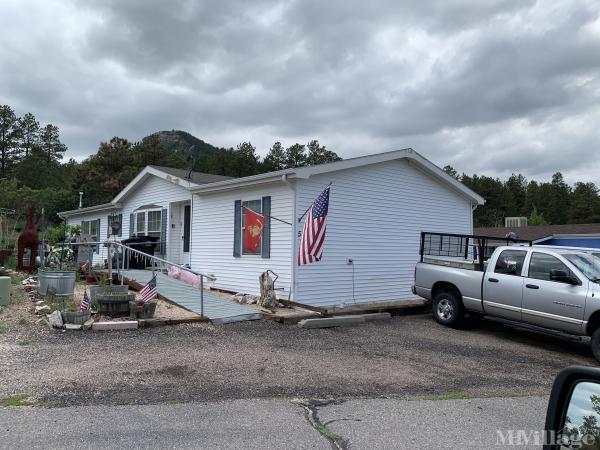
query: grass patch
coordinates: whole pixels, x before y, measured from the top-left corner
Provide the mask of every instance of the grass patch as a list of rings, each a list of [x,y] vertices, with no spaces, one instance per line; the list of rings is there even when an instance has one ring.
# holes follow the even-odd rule
[[[0,406],[7,407],[11,406],[14,407],[20,407],[33,406],[33,403],[29,401],[25,395],[18,395],[4,399],[0,399]]]

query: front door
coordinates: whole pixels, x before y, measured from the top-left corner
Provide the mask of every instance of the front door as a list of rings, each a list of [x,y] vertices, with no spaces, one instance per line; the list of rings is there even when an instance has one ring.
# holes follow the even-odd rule
[[[586,299],[588,292],[588,280],[579,280],[580,284],[576,285],[568,283],[550,280],[552,270],[562,271],[571,276],[576,276],[563,261],[552,255],[534,251],[531,256],[527,275],[525,279],[523,294],[523,306],[522,313],[523,321],[546,327],[577,333],[581,332]]]
[[[182,209],[182,214],[181,249],[181,259],[180,257],[181,264],[190,264],[190,248],[191,226],[191,205],[187,204]]]
[[[501,252],[495,263],[494,270],[489,270],[484,273],[483,287],[484,311],[488,314],[513,320],[521,320],[521,313],[523,294],[523,282],[522,271],[527,252],[526,250],[516,250],[508,249]]]

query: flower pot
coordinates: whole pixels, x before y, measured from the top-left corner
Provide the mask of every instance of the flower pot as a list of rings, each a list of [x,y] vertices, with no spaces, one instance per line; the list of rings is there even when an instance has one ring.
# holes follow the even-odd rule
[[[72,297],[74,294],[74,290],[76,277],[76,273],[72,271],[52,271],[38,270],[38,293],[45,296],[49,288],[53,289],[56,296]]]
[[[156,301],[152,301],[142,304],[138,303],[135,301],[130,301],[129,305],[130,313],[130,317],[136,319],[148,319],[153,318],[155,313],[156,307]]]
[[[66,311],[62,310],[61,313],[63,323],[78,324],[82,324],[89,320],[91,316],[91,311]]]
[[[96,301],[99,307],[99,313],[114,316],[129,315],[129,303],[135,299],[135,293],[117,293],[98,291],[96,294]]]

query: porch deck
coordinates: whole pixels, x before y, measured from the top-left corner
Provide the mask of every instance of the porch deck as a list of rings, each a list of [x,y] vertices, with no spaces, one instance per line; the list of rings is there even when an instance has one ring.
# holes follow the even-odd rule
[[[215,295],[205,288],[204,293],[204,316],[214,323],[225,323],[250,320],[262,319],[262,314],[251,308],[225,299]],[[169,277],[162,273],[157,272],[157,289],[159,294],[163,297],[183,307],[200,315],[201,311],[200,293],[198,289],[180,281]],[[146,284],[152,277],[152,272],[147,270],[126,270],[122,272],[126,281],[134,282],[140,285]]]

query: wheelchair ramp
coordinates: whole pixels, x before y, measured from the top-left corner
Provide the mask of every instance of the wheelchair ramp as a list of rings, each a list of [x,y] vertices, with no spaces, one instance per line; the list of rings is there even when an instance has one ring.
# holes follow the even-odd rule
[[[225,323],[252,320],[257,320],[262,318],[262,314],[247,306],[238,304],[218,296],[205,289],[204,292],[204,316],[214,323]],[[201,315],[201,308],[200,291],[196,288],[178,280],[169,277],[162,273],[156,272],[158,293],[163,297],[189,310]],[[125,279],[143,285],[150,281],[153,275],[151,271],[145,270],[126,270],[121,272]]]

